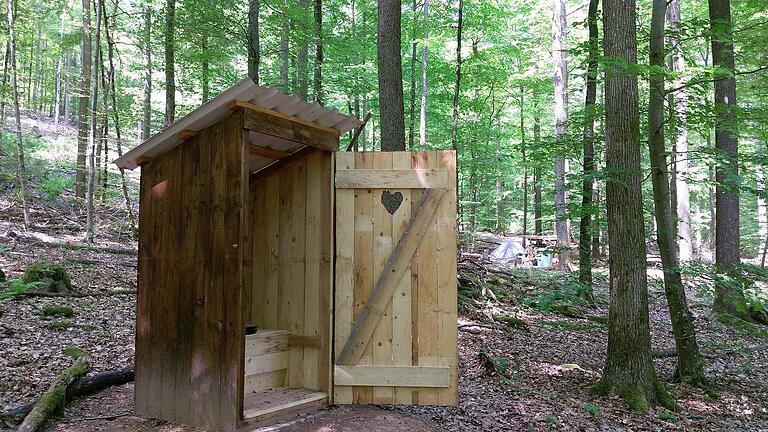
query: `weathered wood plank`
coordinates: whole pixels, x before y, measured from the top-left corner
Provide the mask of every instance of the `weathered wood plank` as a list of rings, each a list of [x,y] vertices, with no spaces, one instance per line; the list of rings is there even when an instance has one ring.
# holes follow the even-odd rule
[[[246,101],[236,100],[232,102],[232,109],[238,107],[242,107],[252,111],[266,114],[293,122],[334,135],[339,136],[339,132],[335,129],[294,116],[282,113],[262,107],[252,104]]]
[[[286,382],[286,375],[287,369],[283,369],[274,371],[250,375],[246,375],[245,380],[244,391],[246,398],[248,394],[276,388],[284,387]]]
[[[256,109],[245,109],[245,128],[269,135],[290,140],[300,144],[307,145],[329,151],[338,151],[338,135],[325,130],[289,119]]]
[[[373,258],[372,254],[374,233],[373,228],[373,213],[374,197],[371,189],[356,189],[355,194],[355,216],[354,220],[355,230],[355,252],[354,311],[352,325],[360,315],[373,287],[375,276],[373,272]],[[355,404],[372,404],[372,388],[358,387],[353,389],[353,398]],[[355,153],[355,169],[373,169],[373,153]],[[363,347],[356,363],[364,365],[373,363],[372,347]],[[341,363],[340,357],[336,364]]]
[[[368,386],[446,388],[450,386],[450,367],[394,366],[335,366],[334,379],[338,385],[353,386]]]
[[[289,287],[290,303],[290,330],[295,334],[304,334],[305,285],[306,233],[306,199],[308,159],[292,168],[293,180],[291,192],[292,208],[290,237],[291,243],[290,255],[292,283]],[[303,347],[293,346],[290,350],[290,367],[288,373],[288,387],[300,388],[304,386],[304,351]]]
[[[261,146],[254,144],[250,144],[248,148],[249,154],[270,159],[276,160],[280,160],[289,157],[292,153],[284,151],[274,149],[267,147]]]
[[[321,282],[320,268],[321,264],[321,201],[331,198],[322,194],[323,188],[322,170],[323,166],[323,153],[317,153],[307,159],[305,195],[304,199],[306,204],[304,225],[305,235],[305,257],[304,280],[303,335],[314,337],[319,341],[320,300]],[[303,346],[303,388],[319,390],[319,349],[315,346]]]
[[[333,180],[334,164],[333,153],[324,152],[323,157],[321,183],[321,191],[323,198],[320,203],[320,224],[321,248],[320,283],[319,318],[318,330],[320,335],[319,358],[319,388],[331,396],[332,371],[333,303],[333,266],[334,224],[334,195]]]
[[[356,234],[355,229],[355,196],[357,192],[350,189],[336,190],[335,206],[336,210],[335,229],[336,234],[335,281],[334,344],[336,357],[340,353],[351,331],[353,316],[354,288],[355,278],[354,251]],[[353,403],[351,387],[343,387],[334,382],[333,402],[337,404],[349,404]],[[336,155],[336,169],[349,169],[354,168],[354,153],[343,152]]]
[[[250,356],[245,359],[245,375],[251,375],[274,371],[288,368],[290,352],[288,351],[283,351],[255,356]]]
[[[447,187],[448,174],[445,170],[427,169],[357,169],[353,170],[337,170],[335,182],[337,188],[388,189],[406,189],[417,188],[426,189]],[[392,158],[392,153],[379,153],[385,154]]]

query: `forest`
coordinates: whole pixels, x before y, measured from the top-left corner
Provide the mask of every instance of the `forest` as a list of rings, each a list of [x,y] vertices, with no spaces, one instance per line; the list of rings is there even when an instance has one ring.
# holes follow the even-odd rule
[[[765,430],[768,426],[768,273],[768,189],[768,47],[768,8],[763,0],[561,0],[518,2],[491,0],[163,0],[5,0],[0,28],[3,61],[0,79],[0,430],[167,430],[175,424],[143,417],[134,410],[133,377],[141,248],[139,231],[142,169],[120,169],[114,161],[246,78],[303,102],[359,119],[359,126],[339,134],[339,153],[455,151],[458,315],[458,403],[452,407],[398,406],[385,399],[356,399],[357,406],[321,410],[277,426],[278,430],[310,430],[320,424],[340,430]],[[498,258],[505,248],[516,249],[516,256]]]

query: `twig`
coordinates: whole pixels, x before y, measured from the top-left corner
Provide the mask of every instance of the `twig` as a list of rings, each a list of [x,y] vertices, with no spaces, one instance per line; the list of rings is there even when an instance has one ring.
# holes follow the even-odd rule
[[[371,116],[371,112],[369,111],[365,116],[361,125],[356,129],[355,133],[346,150],[347,151],[351,151],[355,144],[357,143],[359,136],[366,125]]]
[[[132,414],[129,412],[125,412],[123,413],[94,417],[87,417],[74,420],[72,422],[83,421],[107,420],[113,420],[120,417],[126,416]]]

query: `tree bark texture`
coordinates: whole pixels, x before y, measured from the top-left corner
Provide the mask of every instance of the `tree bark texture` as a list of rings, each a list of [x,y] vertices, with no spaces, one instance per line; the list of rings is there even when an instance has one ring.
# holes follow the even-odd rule
[[[314,100],[322,105],[324,101],[324,96],[322,88],[322,66],[324,58],[323,46],[322,23],[322,0],[315,0],[314,15],[314,19],[315,23],[314,27],[315,49],[315,56],[314,69],[313,84]]]
[[[78,198],[85,199],[86,191],[86,163],[88,140],[88,115],[91,77],[91,57],[90,0],[82,0],[83,16],[83,36],[81,58],[81,77],[79,101],[77,159],[76,182],[76,195]]]
[[[413,20],[412,24],[411,35],[412,40],[411,47],[410,74],[410,86],[409,115],[408,149],[414,149],[415,122],[416,116],[415,112],[416,102],[416,80],[417,45],[416,38],[418,21],[416,17],[417,1],[413,0],[412,5]]]
[[[714,91],[716,115],[715,128],[715,145],[721,161],[716,168],[716,271],[715,292],[716,296],[713,306],[714,311],[749,319],[740,274],[740,237],[738,147],[735,122],[736,96],[735,66],[730,5],[730,0],[709,0],[709,12],[712,35],[712,60],[714,66],[728,71],[729,75],[715,80]]]
[[[165,83],[166,87],[165,126],[172,124],[175,120],[175,94],[176,90],[175,81],[175,16],[176,0],[166,0],[165,29]]]
[[[404,118],[402,75],[401,54],[401,1],[387,0],[380,0],[378,12],[377,51],[380,113],[381,151],[405,151]]]
[[[29,227],[32,221],[29,209],[28,195],[28,188],[26,174],[26,168],[24,154],[23,138],[21,126],[19,93],[18,90],[18,76],[16,58],[15,13],[14,0],[8,0],[7,5],[7,14],[8,36],[11,72],[10,76],[11,82],[11,95],[13,103],[15,122],[18,159],[17,174],[21,196],[21,200],[24,223],[25,228]]]
[[[605,108],[607,113],[605,122],[606,168],[610,176],[606,183],[606,201],[610,255],[609,260],[609,287],[610,291],[607,357],[602,377],[595,387],[598,393],[622,396],[633,410],[647,412],[650,405],[659,403],[672,409],[675,405],[656,375],[652,357],[648,311],[645,238],[642,214],[642,203],[638,93],[638,81],[635,74],[620,64],[637,65],[636,9],[635,0],[604,0],[603,22],[604,30],[604,55],[618,61],[606,72],[605,87]]]
[[[260,81],[259,75],[260,61],[261,61],[259,20],[260,18],[260,0],[249,0],[248,27],[248,74],[257,86]]]
[[[100,153],[97,149],[97,143],[100,143],[101,135],[98,131],[99,120],[102,114],[98,107],[99,73],[100,61],[99,63],[101,24],[101,4],[104,0],[96,0],[95,27],[95,34],[94,43],[92,49],[92,63],[94,66],[91,76],[91,82],[89,138],[88,171],[87,192],[86,199],[87,203],[86,224],[86,243],[93,243],[94,239],[95,207],[94,196],[95,198],[95,190],[98,183],[98,165],[96,160]]]
[[[535,164],[534,167],[533,177],[534,189],[534,233],[537,235],[542,235],[543,231],[542,226],[542,198],[541,169],[539,164]],[[534,134],[533,141],[534,148],[538,149],[540,145],[541,129],[541,116],[539,112],[539,105],[538,96],[534,90],[533,101],[534,120],[533,133]]]
[[[565,0],[553,0],[553,23],[552,30],[553,40],[552,44],[553,64],[555,139],[560,142],[565,138],[568,119],[568,80],[566,35],[567,29]],[[554,183],[555,193],[555,229],[557,237],[558,259],[558,269],[565,270],[570,270],[570,242],[567,215],[567,201],[565,187],[566,161],[559,151],[555,159],[554,171],[555,177]]]
[[[427,63],[428,55],[429,23],[429,0],[424,0],[423,12],[424,24],[423,42],[421,50],[421,97],[420,110],[419,133],[419,142],[420,148],[424,148],[426,144],[426,128],[427,106],[428,91],[427,82]],[[457,49],[460,49],[460,42],[458,42]],[[457,32],[461,32],[460,28]]]
[[[146,63],[143,100],[142,140],[148,139],[150,135],[151,117],[152,72],[151,37],[152,16],[150,7],[146,5],[144,12],[144,32],[143,49]]]
[[[461,65],[462,61],[461,54],[463,23],[463,0],[459,0],[458,9],[457,36],[457,40],[455,74],[456,77],[452,102],[452,119],[451,142],[452,149],[458,151],[458,129],[459,107],[459,100],[461,84]],[[423,115],[426,116],[426,95],[422,96],[422,106],[424,110]],[[422,90],[426,92],[426,79],[423,72],[423,86]],[[426,53],[423,51],[423,62],[422,67],[426,67]],[[458,164],[458,156],[457,161]]]

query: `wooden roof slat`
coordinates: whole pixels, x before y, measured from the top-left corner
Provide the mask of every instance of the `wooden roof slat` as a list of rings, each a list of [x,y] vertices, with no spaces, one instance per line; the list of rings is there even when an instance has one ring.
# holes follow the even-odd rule
[[[289,152],[274,149],[267,147],[261,146],[254,144],[249,144],[249,154],[262,157],[269,159],[277,160],[284,159],[292,154]]]

